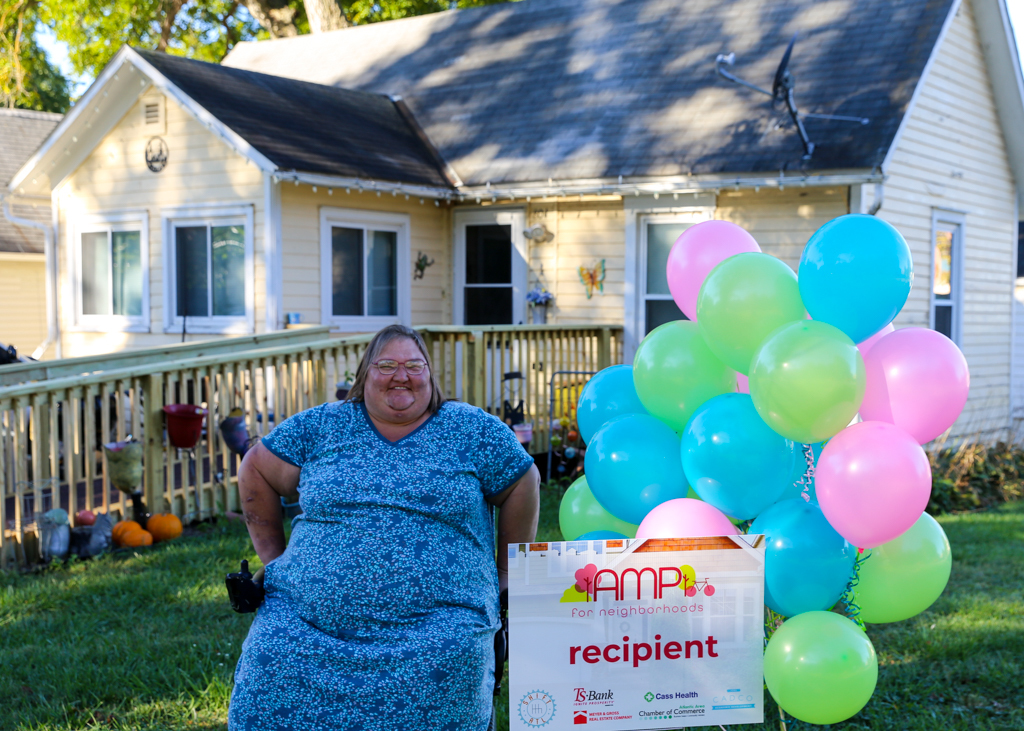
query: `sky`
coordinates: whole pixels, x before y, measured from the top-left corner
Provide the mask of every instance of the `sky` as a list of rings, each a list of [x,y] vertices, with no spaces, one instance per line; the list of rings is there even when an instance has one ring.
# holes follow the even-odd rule
[[[83,93],[92,81],[92,77],[80,77],[74,74],[69,61],[67,46],[57,40],[52,31],[44,26],[39,26],[36,36],[37,41],[47,54],[51,62],[55,64],[69,80],[73,82],[72,98],[77,98]],[[1018,56],[1024,58],[1024,0],[1006,0],[1011,22],[1014,29],[1018,50]]]

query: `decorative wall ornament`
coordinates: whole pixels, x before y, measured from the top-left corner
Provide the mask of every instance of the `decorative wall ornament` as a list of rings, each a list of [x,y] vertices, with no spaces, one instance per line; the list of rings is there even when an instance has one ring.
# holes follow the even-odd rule
[[[603,294],[603,282],[605,278],[605,260],[601,259],[597,264],[590,268],[580,266],[578,271],[580,279],[586,289],[587,299],[592,298],[595,288],[599,293]]]
[[[152,172],[157,173],[161,172],[166,166],[169,152],[167,145],[160,137],[153,137],[148,142],[145,149],[145,159],[148,167]]]
[[[418,251],[418,255],[414,264],[415,270],[413,275],[415,280],[422,279],[427,268],[435,263],[434,259],[428,258],[422,251]]]

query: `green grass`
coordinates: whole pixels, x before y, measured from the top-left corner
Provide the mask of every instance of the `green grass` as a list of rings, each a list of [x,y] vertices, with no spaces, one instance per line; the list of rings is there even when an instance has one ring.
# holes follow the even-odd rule
[[[243,525],[223,522],[202,533],[150,549],[119,553],[30,575],[0,573],[0,730],[157,729],[224,729],[233,672],[251,617],[232,613],[227,603],[222,577],[244,556],[254,560]],[[945,593],[929,611],[903,623],[868,628],[881,663],[877,692],[863,712],[834,729],[1024,729],[1024,696],[1020,691],[1024,670],[1024,503],[1017,502],[986,512],[939,518],[954,549],[953,575]],[[558,540],[556,490],[544,490],[539,539]],[[766,694],[766,725],[730,728],[779,728],[778,709]],[[810,729],[807,724],[789,722],[788,729]]]

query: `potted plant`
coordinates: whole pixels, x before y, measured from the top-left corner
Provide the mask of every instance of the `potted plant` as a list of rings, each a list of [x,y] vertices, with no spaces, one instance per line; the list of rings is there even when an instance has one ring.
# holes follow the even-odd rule
[[[546,324],[548,305],[552,302],[554,298],[552,293],[542,287],[535,287],[527,293],[526,298],[532,309],[532,324]]]

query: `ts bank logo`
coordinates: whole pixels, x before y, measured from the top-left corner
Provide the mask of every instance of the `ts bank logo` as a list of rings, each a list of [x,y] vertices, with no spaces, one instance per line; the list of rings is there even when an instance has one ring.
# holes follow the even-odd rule
[[[693,597],[701,590],[708,598],[715,593],[715,589],[706,578],[698,582],[695,570],[690,565],[663,567],[624,568],[621,572],[610,569],[598,569],[595,564],[588,564],[575,572],[576,583],[565,591],[560,602],[585,602],[596,601],[600,592],[610,593],[615,601],[623,601],[627,599],[634,599],[634,586],[636,600],[643,599],[641,581],[646,573],[652,578],[650,599],[662,599],[666,589],[677,587],[689,597]]]

